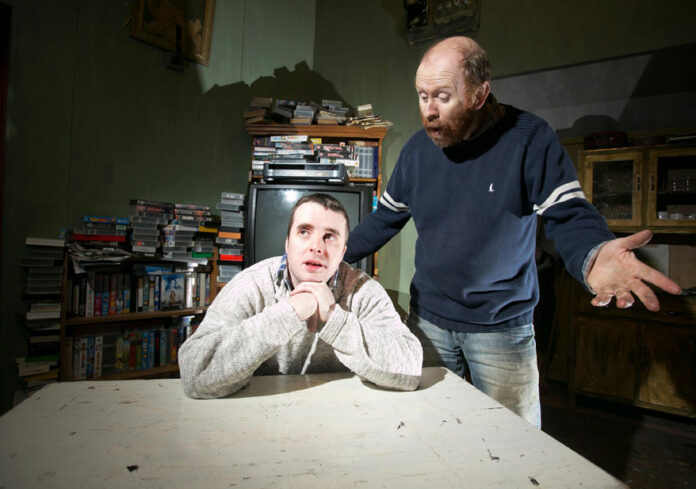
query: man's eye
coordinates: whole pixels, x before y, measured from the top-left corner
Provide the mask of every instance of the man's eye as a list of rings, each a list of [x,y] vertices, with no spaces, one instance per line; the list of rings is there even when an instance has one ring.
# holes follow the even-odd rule
[[[306,235],[308,234],[308,230],[304,229],[300,229],[299,232],[300,235]]]
[[[442,101],[445,102],[449,101],[449,97],[450,98],[448,94],[440,94],[438,98]]]
[[[327,234],[326,236],[325,234],[325,239],[328,240],[335,240],[336,238],[337,237],[333,234]]]

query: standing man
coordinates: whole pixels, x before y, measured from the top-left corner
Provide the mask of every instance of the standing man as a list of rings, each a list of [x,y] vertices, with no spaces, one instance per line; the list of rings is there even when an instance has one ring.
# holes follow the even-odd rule
[[[596,294],[592,302],[595,306],[607,305],[614,296],[618,307],[631,307],[634,293],[651,311],[660,308],[656,296],[643,280],[677,295],[680,286],[636,259],[631,250],[648,243],[652,233],[645,231],[617,240],[591,204],[586,201],[572,164],[553,130],[540,118],[510,106],[499,104],[490,92],[490,65],[486,53],[474,40],[464,37],[451,37],[436,44],[425,53],[417,70],[415,83],[423,126],[404,146],[377,210],[352,231],[345,259],[351,263],[383,247],[412,217],[418,233],[408,326],[423,342],[425,367],[440,362],[463,377],[468,370],[475,386],[536,426],[540,426],[539,380],[532,317],[539,296],[534,258],[537,215],[543,218],[547,234],[554,242],[570,273]]]
[[[291,213],[285,247],[286,255],[261,261],[237,274],[218,294],[198,329],[182,346],[179,352],[179,364],[184,392],[192,398],[214,398],[228,396],[248,383],[255,372],[270,374],[301,374],[315,372],[350,371],[381,387],[411,391],[418,387],[422,368],[422,349],[419,342],[403,323],[383,287],[363,272],[352,268],[343,261],[350,225],[345,209],[339,201],[326,194],[313,194],[299,199]]]

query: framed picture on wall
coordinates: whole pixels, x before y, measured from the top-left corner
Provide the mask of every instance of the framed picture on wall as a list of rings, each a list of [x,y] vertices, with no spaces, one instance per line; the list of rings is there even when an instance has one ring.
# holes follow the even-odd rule
[[[130,36],[180,55],[207,67],[209,61],[215,4],[215,0],[133,0],[132,4]]]

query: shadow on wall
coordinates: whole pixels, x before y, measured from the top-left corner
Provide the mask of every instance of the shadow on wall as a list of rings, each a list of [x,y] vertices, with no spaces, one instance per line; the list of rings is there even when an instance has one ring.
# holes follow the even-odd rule
[[[586,115],[577,119],[570,128],[557,130],[559,137],[583,137],[595,132],[604,131],[623,131],[676,129],[696,126],[696,43],[658,51],[652,53],[621,113],[617,119],[601,114]]]
[[[307,63],[303,61],[295,65],[293,72],[284,67],[275,69],[273,76],[257,78],[250,86],[250,96],[261,96],[303,101],[307,102],[314,101],[321,104],[321,99],[340,100],[344,106],[354,108],[354,106],[344,99],[337,91],[332,83],[310,69]]]

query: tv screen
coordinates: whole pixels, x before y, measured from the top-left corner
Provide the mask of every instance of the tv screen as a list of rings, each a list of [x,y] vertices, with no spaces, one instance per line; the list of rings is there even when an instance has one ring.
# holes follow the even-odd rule
[[[248,266],[270,257],[284,255],[288,221],[292,208],[301,197],[314,193],[325,193],[331,195],[343,204],[348,215],[352,229],[367,215],[372,212],[373,190],[369,185],[352,185],[348,186],[309,184],[273,184],[251,183],[248,190],[248,199],[245,256]],[[372,256],[359,261],[355,266],[369,274],[372,274]]]

